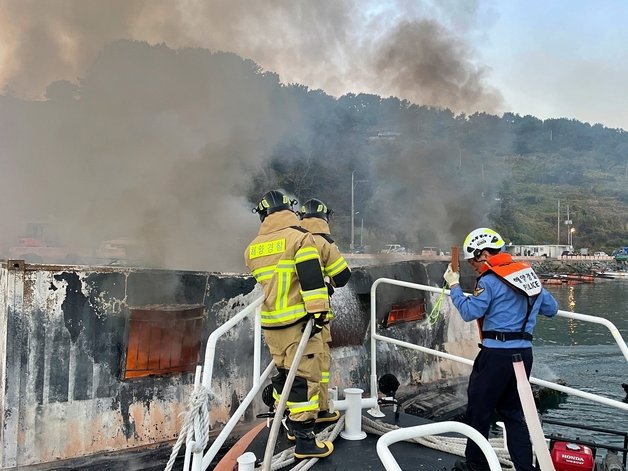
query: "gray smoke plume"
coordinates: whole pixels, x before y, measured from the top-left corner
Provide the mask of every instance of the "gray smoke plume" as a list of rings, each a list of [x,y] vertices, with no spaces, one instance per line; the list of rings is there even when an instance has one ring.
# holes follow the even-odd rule
[[[254,60],[266,70],[277,72],[284,83],[301,83],[337,96],[350,92],[376,93],[382,96],[396,96],[418,103],[452,108],[455,112],[483,110],[493,112],[501,105],[500,95],[486,85],[482,68],[473,63],[473,53],[455,33],[469,35],[477,29],[478,6],[477,2],[466,2],[464,8],[451,8],[445,3],[395,1],[384,4],[375,1],[319,2],[280,0],[269,2],[251,2],[243,0],[213,0],[208,2],[155,0],[65,0],[49,1],[27,0],[3,0],[0,12],[0,58],[0,86],[20,96],[40,97],[49,83],[60,78],[74,82],[81,76],[105,44],[120,38],[143,40],[152,43],[164,42],[171,47],[203,47],[212,50],[229,51]]]
[[[268,83],[301,83],[337,96],[351,91],[393,95],[423,104],[452,108],[456,112],[480,110],[495,111],[501,104],[500,96],[485,84],[485,71],[471,60],[474,52],[465,47],[464,36],[474,30],[478,7],[472,1],[462,17],[452,17],[447,6],[423,2],[316,2],[277,0],[272,2],[135,0],[0,0],[0,137],[2,141],[1,169],[6,180],[0,205],[6,226],[5,239],[13,239],[28,221],[45,219],[57,227],[58,237],[68,244],[94,246],[108,238],[129,237],[137,241],[140,255],[170,268],[242,270],[242,249],[255,233],[258,222],[243,196],[253,173],[264,169],[271,149],[299,123],[298,108],[289,102],[276,102],[269,90],[229,63],[224,74],[204,68],[204,51],[184,48],[197,47],[215,51],[229,51],[253,60],[268,72]],[[140,43],[111,43],[121,37],[161,45],[151,49]],[[432,156],[412,156],[409,162],[428,164]],[[424,184],[417,172],[411,186]],[[432,196],[447,211],[448,202]]]
[[[472,112],[477,111],[479,106],[483,109],[496,110],[502,102],[498,93],[487,88],[484,84],[485,71],[473,64],[469,59],[467,48],[435,21],[422,20],[411,22],[404,21],[391,30],[378,46],[372,62],[379,72],[380,90],[389,90],[392,94],[416,103],[447,108],[456,111]]]

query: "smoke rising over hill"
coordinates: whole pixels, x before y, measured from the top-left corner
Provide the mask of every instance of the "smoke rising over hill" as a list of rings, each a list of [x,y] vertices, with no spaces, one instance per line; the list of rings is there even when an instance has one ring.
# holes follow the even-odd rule
[[[122,38],[147,41],[154,44],[164,42],[171,47],[201,47],[216,51],[228,51],[253,60],[266,70],[276,72],[284,83],[301,83],[337,96],[350,92],[362,92],[396,97],[427,105],[447,107],[457,112],[497,111],[501,103],[500,95],[485,84],[485,70],[473,61],[473,50],[465,44],[464,37],[479,29],[479,6],[473,3],[455,14],[445,5],[422,2],[314,2],[290,1],[258,2],[213,0],[209,2],[154,0],[65,0],[43,2],[35,0],[7,0],[0,14],[0,87],[22,97],[41,97],[50,82],[61,79],[75,82],[84,75],[99,52],[108,42]]]
[[[320,155],[298,155],[294,140],[316,140],[318,123],[326,118],[309,121],[303,108],[315,102],[299,103],[298,96],[280,83],[299,82],[337,96],[351,90],[398,96],[422,104],[449,107],[455,111],[496,110],[501,102],[499,94],[484,85],[484,70],[472,61],[472,53],[452,31],[455,19],[444,17],[445,11],[428,3],[415,5],[416,11],[400,20],[391,9],[367,7],[361,2],[273,2],[272,8],[262,2],[225,2],[113,1],[105,3],[96,0],[47,2],[28,0],[4,2],[0,15],[0,88],[0,131],[3,175],[8,176],[0,205],[6,225],[5,246],[22,230],[24,221],[51,220],[64,244],[93,245],[108,238],[131,237],[139,242],[142,255],[156,265],[174,268],[240,270],[242,250],[259,225],[247,197],[257,197],[278,183],[266,168],[279,153],[292,160],[294,176],[310,178],[304,189],[312,188]],[[439,192],[428,162],[459,151],[442,147],[397,153],[395,158],[374,155],[367,166],[350,156],[351,142],[337,144],[335,156],[327,156],[331,174],[339,161],[353,160],[364,176],[373,170],[368,191],[381,196],[377,215],[388,209],[397,230],[407,226],[412,241],[420,227],[432,224],[431,232],[459,238],[458,224],[466,229],[468,220],[479,214],[458,211],[465,218],[449,215],[460,195]],[[353,22],[370,22],[370,36],[354,36]],[[228,54],[212,54],[207,50],[229,50],[256,62]],[[158,45],[150,46],[143,42],[115,41],[119,38],[142,39]],[[251,189],[254,176],[261,185]],[[477,13],[471,7],[467,20]]]

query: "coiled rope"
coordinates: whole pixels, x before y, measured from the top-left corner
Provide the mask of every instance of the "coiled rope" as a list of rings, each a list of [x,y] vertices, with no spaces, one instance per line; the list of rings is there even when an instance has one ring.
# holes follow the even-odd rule
[[[450,454],[463,457],[467,441],[465,437],[453,437],[432,435],[406,440],[414,443]],[[362,416],[363,430],[368,433],[381,436],[390,431],[398,429],[400,427]],[[494,450],[503,469],[512,470],[514,466],[508,452],[504,447],[503,438],[493,438],[488,440]],[[294,447],[291,447],[273,456],[271,468],[274,471],[291,465],[296,461],[293,455]],[[327,440],[334,441],[343,429],[345,416],[343,415],[334,426],[329,426],[316,435],[319,441]],[[305,471],[311,468],[317,462],[319,458],[312,458],[308,460],[300,460],[296,466],[292,467],[290,471]]]
[[[190,442],[190,449],[192,453],[202,452],[205,448],[209,440],[209,416],[208,405],[210,394],[209,390],[202,385],[198,385],[194,390],[190,398],[186,411],[180,414],[184,418],[184,422],[167,464],[164,471],[171,471],[181,447],[185,441]]]

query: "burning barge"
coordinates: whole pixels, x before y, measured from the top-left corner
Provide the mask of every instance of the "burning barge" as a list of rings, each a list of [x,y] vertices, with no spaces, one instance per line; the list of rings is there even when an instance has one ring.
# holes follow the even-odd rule
[[[111,267],[29,265],[17,260],[4,262],[0,270],[2,322],[1,362],[3,423],[0,469],[43,470],[59,469],[162,470],[185,421],[185,411],[196,388],[194,372],[212,337],[260,297],[252,277],[234,274]],[[337,290],[332,302],[335,311],[333,357],[330,385],[367,391],[373,388],[373,370],[395,374],[401,384],[396,394],[403,413],[449,420],[464,407],[464,390],[478,339],[474,324],[462,322],[440,288],[444,262],[403,261],[354,268],[349,286]],[[267,364],[270,360],[264,347],[259,359],[250,348],[255,338],[255,322],[247,318],[221,336],[209,367],[213,373],[208,407],[210,438],[217,445],[234,417],[240,417],[224,446],[230,446],[261,420],[256,416],[269,410],[258,393],[248,406],[247,398],[256,387],[250,371],[255,363]],[[371,288],[385,278],[394,284],[374,298]],[[372,326],[395,341],[373,344]],[[423,292],[413,289],[396,280],[413,280],[423,285]],[[464,363],[449,360],[449,356],[464,357]],[[573,394],[571,389],[561,385],[558,390]],[[420,350],[401,348],[413,344]],[[175,470],[183,460],[180,454]],[[411,399],[421,394],[419,402]]]
[[[30,265],[18,260],[8,260],[1,266],[0,279],[2,319],[1,362],[3,427],[0,466],[4,468],[43,469],[94,463],[113,453],[128,452],[120,468],[111,463],[107,469],[130,469],[128,464],[144,450],[164,449],[165,458],[180,430],[187,401],[194,388],[194,371],[210,333],[257,296],[254,280],[247,275],[131,268],[48,265]],[[367,388],[369,381],[368,355],[369,291],[374,279],[385,277],[438,284],[444,267],[442,262],[426,263],[409,261],[355,268],[349,285],[334,294],[334,365],[330,384]],[[427,295],[418,300],[413,290],[395,288],[377,302],[378,317],[400,336],[419,344],[471,357],[477,341],[475,329],[454,315],[444,315],[434,324],[416,313],[419,305],[429,312],[438,300]],[[220,342],[220,356],[216,358],[210,405],[210,434],[219,432],[251,387],[249,377],[252,352],[242,352],[240,346],[253,336],[252,324],[244,324]],[[378,357],[382,368],[395,374],[402,384],[398,396],[415,394],[420,389],[449,388],[448,402],[455,396],[455,386],[465,383],[469,367],[387,347]],[[243,426],[252,422],[257,414],[266,410],[260,398],[254,402],[241,421]],[[433,411],[455,411],[436,402],[423,406]],[[392,310],[397,321],[388,318]],[[136,469],[147,469],[138,462]]]

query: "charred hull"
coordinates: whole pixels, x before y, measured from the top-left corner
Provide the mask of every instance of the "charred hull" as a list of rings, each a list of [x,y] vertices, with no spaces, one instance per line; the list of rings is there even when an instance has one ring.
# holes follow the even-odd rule
[[[257,296],[254,280],[247,275],[109,267],[76,267],[26,264],[9,260],[0,270],[3,342],[0,351],[4,359],[2,409],[4,420],[1,467],[20,467],[89,457],[116,451],[134,450],[172,443],[178,436],[186,403],[193,388],[195,366],[204,356],[204,347],[209,334]],[[336,316],[332,325],[332,367],[330,384],[339,388],[356,387],[368,389],[369,377],[367,340],[370,310],[369,290],[375,278],[385,277],[438,284],[445,266],[440,262],[426,265],[415,261],[368,267],[355,267],[349,285],[335,292],[332,302]],[[221,341],[215,364],[210,410],[212,433],[221,429],[250,388],[252,353],[241,347],[250,343],[253,333],[251,322],[244,323]],[[467,367],[382,345],[378,353],[378,370],[393,373],[401,381],[400,396],[409,397],[430,384],[454,384],[469,371]],[[430,325],[424,317],[387,326],[399,338],[471,357],[477,341],[476,332],[450,312],[450,305],[444,302],[438,320]],[[437,295],[418,299],[414,291],[395,287],[377,305],[377,316],[381,322],[394,306],[423,303],[428,314],[437,302]],[[258,413],[267,411],[260,398],[246,413],[243,426],[254,422]]]

